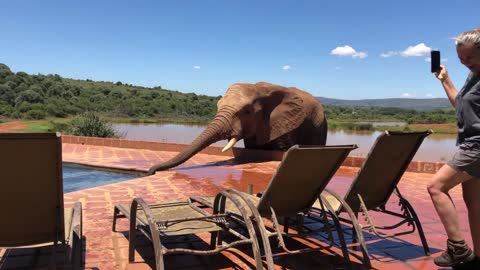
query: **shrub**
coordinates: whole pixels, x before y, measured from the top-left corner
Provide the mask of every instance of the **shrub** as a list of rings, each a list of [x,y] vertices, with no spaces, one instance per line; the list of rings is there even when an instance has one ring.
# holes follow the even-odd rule
[[[69,134],[78,136],[97,137],[107,138],[112,137],[117,138],[121,136],[115,131],[110,123],[108,123],[103,119],[93,112],[86,112],[73,118],[66,126],[62,127],[60,131]],[[60,126],[57,126],[58,129]]]
[[[329,124],[329,128],[332,129],[352,130],[357,131],[366,131],[373,130],[373,125],[369,123],[362,123],[342,122],[330,122]]]

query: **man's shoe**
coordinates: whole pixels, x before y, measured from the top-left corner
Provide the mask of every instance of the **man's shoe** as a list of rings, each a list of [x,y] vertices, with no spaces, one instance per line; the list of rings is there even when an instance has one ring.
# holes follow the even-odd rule
[[[475,256],[472,250],[467,245],[464,240],[458,241],[447,240],[447,250],[438,257],[434,258],[434,262],[437,266],[446,267],[452,267],[460,265],[474,260]]]

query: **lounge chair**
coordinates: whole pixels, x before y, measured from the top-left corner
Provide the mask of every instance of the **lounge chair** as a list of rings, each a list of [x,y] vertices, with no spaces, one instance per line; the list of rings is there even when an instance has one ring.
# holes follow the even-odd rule
[[[25,261],[24,253],[16,251],[20,248],[34,249],[36,256],[31,262],[36,265],[22,265],[27,269],[45,266],[39,265],[44,261],[37,257],[44,255],[40,250],[48,250],[46,263],[50,269],[58,267],[73,269],[80,269],[82,260],[82,239],[81,204],[77,203],[70,209],[64,209],[62,167],[62,148],[60,135],[53,133],[44,133],[40,134],[30,133],[0,133],[0,204],[2,208],[0,226],[0,248],[5,249],[3,254],[0,258],[0,268],[12,266],[15,261]]]
[[[134,262],[135,236],[137,229],[153,242],[156,269],[164,269],[163,256],[174,253],[183,253],[199,255],[210,255],[241,244],[250,244],[254,257],[257,270],[263,268],[262,256],[256,232],[260,233],[267,269],[274,269],[272,254],[268,237],[276,235],[286,249],[277,219],[281,217],[298,217],[300,213],[306,212],[315,201],[343,161],[356,146],[349,146],[311,147],[295,146],[288,150],[282,162],[261,199],[230,188],[220,193],[215,197],[209,198],[190,197],[186,202],[177,202],[148,205],[140,198],[134,199],[130,207],[125,205],[115,205],[114,210],[113,230],[115,231],[116,219],[125,217],[130,219],[129,244],[129,262]],[[193,234],[205,231],[211,231],[210,250],[169,249],[160,243],[163,236]],[[278,233],[272,233],[266,230],[260,214],[275,219],[275,228]],[[228,234],[240,240],[224,243],[223,238]]]
[[[386,131],[377,138],[368,155],[346,194],[342,196],[328,189],[322,193],[322,200],[316,202],[315,208],[321,208],[321,203],[328,204],[332,209],[331,213],[337,216],[344,212],[348,214],[348,218],[340,217],[340,220],[352,225],[353,242],[358,238],[363,255],[364,264],[370,267],[370,260],[363,235],[362,229],[369,230],[379,237],[384,238],[397,236],[412,233],[417,229],[426,255],[431,254],[420,222],[411,204],[401,194],[397,186],[401,178],[424,139],[432,131],[418,132],[392,132]],[[387,226],[376,226],[368,211],[374,211],[394,216],[400,219],[398,223]],[[400,210],[392,209],[387,203],[393,193],[398,197]],[[383,233],[387,230],[396,229],[404,224],[411,229],[404,230],[390,234]],[[358,222],[358,213],[362,214],[367,224],[363,225]]]
[[[301,146],[295,145],[287,151],[281,163],[264,192],[256,196],[233,190],[232,195],[239,197],[247,207],[249,214],[246,216],[237,212],[227,202],[225,211],[236,213],[244,220],[253,220],[259,231],[262,238],[264,253],[268,259],[272,256],[270,237],[276,237],[280,248],[289,254],[294,254],[324,249],[324,246],[316,247],[311,246],[294,250],[288,249],[283,236],[291,237],[308,238],[312,236],[312,231],[304,232],[303,219],[326,186],[348,155],[351,150],[356,149],[357,145],[321,146]],[[350,267],[349,255],[341,229],[337,229],[339,239],[346,265]],[[191,197],[191,199],[206,205],[212,205],[212,198]],[[334,243],[329,226],[322,227],[327,228],[328,238]],[[290,225],[295,225],[296,233],[288,233]],[[273,224],[266,227],[263,217]],[[323,224],[328,225],[328,221],[324,215]],[[333,215],[334,223],[340,226],[339,222]],[[283,223],[283,233],[280,224],[281,219]],[[325,233],[325,229],[319,230]]]
[[[262,269],[262,260],[258,242],[252,222],[248,220],[245,221],[248,231],[247,236],[237,234],[230,228],[230,224],[235,221],[231,215],[221,210],[223,208],[219,202],[223,198],[228,198],[233,204],[237,206],[239,212],[247,215],[246,211],[239,200],[231,195],[228,190],[218,194],[216,198],[213,213],[206,210],[204,205],[200,205],[190,200],[179,202],[171,202],[149,205],[141,198],[134,198],[130,206],[119,204],[114,206],[113,225],[111,230],[116,231],[117,218],[128,218],[130,222],[129,235],[129,262],[131,263],[135,261],[136,237],[137,230],[145,235],[153,244],[155,259],[155,270],[165,269],[164,260],[164,255],[176,254],[211,255],[222,252],[224,250],[242,245],[250,245],[255,258],[255,268]],[[211,232],[210,249],[205,249],[169,248],[162,244],[162,239],[167,236],[193,235],[204,232]],[[217,245],[216,241],[219,231],[230,232],[239,239],[228,244],[222,245]],[[273,262],[268,260],[270,270],[273,266]]]

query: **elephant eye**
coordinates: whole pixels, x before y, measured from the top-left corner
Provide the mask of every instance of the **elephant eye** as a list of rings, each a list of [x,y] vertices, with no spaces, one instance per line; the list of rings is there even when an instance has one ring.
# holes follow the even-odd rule
[[[244,112],[245,115],[251,115],[252,114],[252,110],[250,109],[245,109]]]
[[[254,110],[253,106],[247,106],[243,108],[243,114],[249,116],[249,115],[253,115],[254,114]]]

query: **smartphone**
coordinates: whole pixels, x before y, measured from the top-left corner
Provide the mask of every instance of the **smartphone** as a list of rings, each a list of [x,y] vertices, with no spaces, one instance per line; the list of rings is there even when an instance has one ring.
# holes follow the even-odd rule
[[[440,51],[436,50],[432,50],[431,53],[431,71],[432,73],[436,72],[440,70]]]

